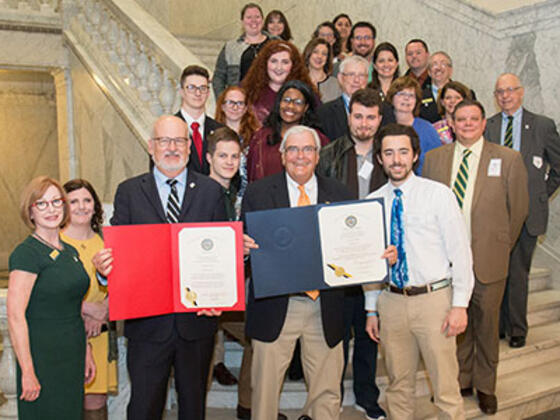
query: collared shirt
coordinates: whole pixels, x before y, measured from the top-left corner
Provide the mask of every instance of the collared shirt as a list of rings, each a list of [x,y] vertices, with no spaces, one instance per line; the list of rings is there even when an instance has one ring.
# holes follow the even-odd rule
[[[474,275],[472,269],[472,255],[465,224],[455,197],[452,191],[444,185],[428,179],[412,175],[399,187],[402,192],[404,233],[405,237],[404,244],[408,266],[409,286],[423,286],[447,278],[451,278],[453,291],[452,307],[467,307],[470,299],[474,283]],[[390,238],[390,226],[392,203],[396,186],[389,182],[366,198],[385,198],[385,218],[387,222],[387,237]],[[381,290],[365,290],[365,310],[376,310],[378,296]]]
[[[170,193],[171,189],[170,185],[166,182],[169,178],[165,175],[154,165],[153,173],[156,185],[158,192],[164,211],[167,209],[167,205],[168,197]],[[175,185],[177,189],[179,202],[179,206],[181,207],[185,191],[187,178],[187,169],[185,168],[179,175],[174,178],[178,181]]]
[[[192,140],[192,127],[191,127],[193,122],[198,122],[199,124],[199,131],[204,141],[204,133],[205,117],[206,117],[205,113],[202,113],[200,117],[198,119],[194,119],[186,112],[181,108],[181,110],[180,111],[188,126],[189,134],[189,136]],[[205,159],[204,155],[202,159]]]
[[[346,93],[342,93],[342,95],[341,95],[345,108],[347,115],[349,114],[349,108],[350,98]]]
[[[471,238],[471,215],[472,203],[478,170],[483,144],[482,137],[469,148],[472,152],[468,159],[468,175],[467,186],[464,197],[462,210],[464,219],[467,227],[469,242]],[[463,158],[463,151],[467,148],[458,141],[455,144],[452,168],[452,175],[450,187],[453,188],[454,183]]]
[[[435,83],[431,83],[431,89],[432,95],[435,100],[437,100],[438,96],[439,89],[436,85]]]
[[[356,164],[357,171],[357,175],[358,181],[359,199],[363,199],[369,194],[370,190],[370,184],[371,176],[373,172],[373,151],[371,148],[365,155],[361,155],[356,152],[357,166]],[[372,164],[371,169],[368,174],[362,173],[362,168],[366,161]],[[365,177],[360,175],[367,175]]]
[[[300,192],[298,188],[299,184],[291,178],[287,172],[286,173],[287,184],[290,203],[290,207],[297,207],[300,194]],[[318,192],[317,179],[314,174],[304,185],[305,191],[309,198],[311,206],[317,204]]]
[[[512,116],[514,117],[513,122],[512,141],[513,139],[513,149],[520,152],[521,142],[521,126],[522,124],[523,110],[521,106]],[[504,145],[505,135],[508,123],[508,115],[504,112],[502,112],[501,137],[501,145]]]

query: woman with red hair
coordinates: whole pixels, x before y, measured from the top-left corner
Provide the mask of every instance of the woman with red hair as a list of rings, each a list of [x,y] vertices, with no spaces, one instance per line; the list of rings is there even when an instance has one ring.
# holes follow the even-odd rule
[[[253,62],[249,71],[242,84],[248,94],[248,103],[259,121],[262,124],[270,112],[274,105],[277,93],[285,81],[294,80],[299,80],[304,82],[309,85],[312,85],[306,66],[296,46],[289,42],[281,40],[270,40],[262,49]]]

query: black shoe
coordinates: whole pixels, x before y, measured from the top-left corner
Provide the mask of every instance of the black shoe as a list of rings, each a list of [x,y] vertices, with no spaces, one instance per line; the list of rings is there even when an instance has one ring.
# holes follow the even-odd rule
[[[217,381],[221,385],[229,386],[237,384],[237,380],[227,368],[223,363],[219,363],[214,366],[213,372],[213,376]]]
[[[244,407],[238,404],[237,407],[237,418],[241,420],[250,420],[251,418],[251,409],[247,408]],[[278,415],[277,420],[287,420],[287,416],[284,414],[279,412]]]
[[[312,420],[312,418],[306,415],[303,415],[299,417],[298,420]]]
[[[477,390],[477,395],[479,403],[479,408],[483,413],[488,415],[492,415],[496,413],[498,408],[497,399],[495,395],[487,394]]]
[[[462,388],[460,391],[462,397],[469,397],[473,395],[473,389],[472,387],[468,387],[466,388]]]
[[[250,420],[251,418],[251,410],[250,408],[246,408],[238,404],[237,407],[236,411],[237,413],[237,419],[244,420]]]
[[[512,336],[509,341],[509,346],[513,348],[520,348],[525,346],[526,342],[526,337],[522,336]]]
[[[501,332],[499,334],[499,339],[504,339],[506,338],[506,334]]]

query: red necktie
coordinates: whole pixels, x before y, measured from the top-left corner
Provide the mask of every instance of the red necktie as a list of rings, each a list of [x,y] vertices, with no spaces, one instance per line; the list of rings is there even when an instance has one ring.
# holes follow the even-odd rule
[[[201,167],[203,166],[202,155],[202,138],[201,134],[199,130],[200,124],[197,122],[193,122],[191,125],[192,133],[192,137]]]

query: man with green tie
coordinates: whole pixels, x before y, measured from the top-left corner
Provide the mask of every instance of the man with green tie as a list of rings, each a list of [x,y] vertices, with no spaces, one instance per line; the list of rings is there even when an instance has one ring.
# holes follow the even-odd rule
[[[451,187],[461,208],[471,242],[474,266],[475,284],[468,311],[469,318],[467,330],[458,337],[459,380],[463,396],[471,395],[476,387],[480,410],[486,414],[494,414],[497,410],[497,399],[495,395],[497,366],[499,357],[499,308],[503,295],[508,271],[509,255],[515,244],[528,213],[527,171],[520,154],[510,148],[487,142],[483,136],[486,123],[484,108],[479,102],[467,99],[457,104],[452,117],[458,141],[427,152],[422,176],[444,183]]]

